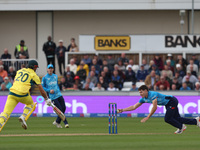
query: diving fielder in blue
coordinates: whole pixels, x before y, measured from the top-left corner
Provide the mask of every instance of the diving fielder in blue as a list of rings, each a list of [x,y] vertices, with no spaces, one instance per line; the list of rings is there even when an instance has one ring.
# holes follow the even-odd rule
[[[47,92],[52,101],[54,105],[58,107],[63,113],[65,113],[66,107],[64,99],[60,91],[58,84],[58,79],[57,75],[53,73],[54,69],[54,66],[51,64],[49,64],[47,68],[47,73],[42,79],[42,85],[43,89]],[[57,128],[62,128],[61,124],[60,124],[61,122],[61,118],[58,116],[56,120],[56,121],[53,122],[53,125],[57,126]],[[69,126],[67,121],[65,118],[65,121],[63,121],[65,125],[65,128],[69,128]]]
[[[181,134],[187,127],[186,128],[185,124],[194,125],[198,125],[196,126],[200,127],[200,117],[198,117],[194,119],[184,118],[180,116],[178,109],[178,101],[175,97],[171,95],[167,95],[161,94],[157,92],[151,91],[149,91],[147,86],[146,85],[142,85],[138,90],[142,98],[139,101],[139,102],[132,106],[122,109],[118,109],[118,113],[121,113],[125,111],[131,111],[136,109],[142,105],[144,103],[152,103],[153,105],[153,107],[148,116],[142,119],[141,122],[143,123],[147,121],[154,113],[157,109],[157,105],[160,105],[165,106],[166,110],[165,118],[165,122],[166,122],[177,128],[178,128],[176,132],[175,130],[175,134]]]

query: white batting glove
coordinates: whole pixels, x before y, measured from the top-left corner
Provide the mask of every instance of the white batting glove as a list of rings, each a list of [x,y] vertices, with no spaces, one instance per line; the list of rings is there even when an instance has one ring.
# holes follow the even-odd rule
[[[47,98],[49,99],[45,100],[46,105],[51,106],[51,99]]]

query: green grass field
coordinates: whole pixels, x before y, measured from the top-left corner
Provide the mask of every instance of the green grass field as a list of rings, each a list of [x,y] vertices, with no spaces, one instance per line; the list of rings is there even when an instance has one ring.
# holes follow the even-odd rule
[[[33,117],[29,118],[28,123],[28,129],[26,130],[23,129],[18,121],[18,118],[12,117],[7,123],[0,134],[0,150],[44,150],[59,150],[64,149],[69,150],[108,150],[124,150],[133,149],[138,150],[142,149],[147,150],[164,150],[168,149],[173,150],[200,150],[200,129],[196,126],[186,126],[188,127],[184,133],[180,135],[174,135],[175,128],[165,123],[163,118],[151,118],[145,123],[140,123],[141,118],[118,118],[118,135],[108,135],[108,118],[68,118],[70,128],[65,128],[59,129],[52,125],[55,118],[37,118]]]

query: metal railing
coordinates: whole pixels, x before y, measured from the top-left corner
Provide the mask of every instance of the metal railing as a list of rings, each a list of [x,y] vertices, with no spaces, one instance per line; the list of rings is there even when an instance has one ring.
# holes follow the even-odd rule
[[[3,61],[4,65],[8,67],[8,69],[7,67],[8,70],[11,65],[14,69],[16,71],[27,66],[29,60],[37,60],[35,59],[31,59],[33,58],[29,59],[0,59]]]

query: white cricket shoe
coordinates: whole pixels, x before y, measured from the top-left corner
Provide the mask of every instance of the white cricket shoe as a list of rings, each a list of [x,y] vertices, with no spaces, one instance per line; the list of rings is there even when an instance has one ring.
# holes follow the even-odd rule
[[[196,117],[195,119],[197,120],[197,126],[200,127],[200,117]]]
[[[65,124],[65,128],[69,128],[69,124]]]
[[[55,121],[54,120],[53,125],[54,125],[58,128],[62,128],[62,126]]]
[[[27,125],[25,119],[25,117],[24,116],[20,116],[18,119],[20,123],[21,121],[22,129],[23,127],[26,131],[27,128]]]
[[[182,129],[176,129],[178,130],[173,133],[177,134],[182,134],[182,132],[186,130],[187,127],[183,124],[182,127]]]

